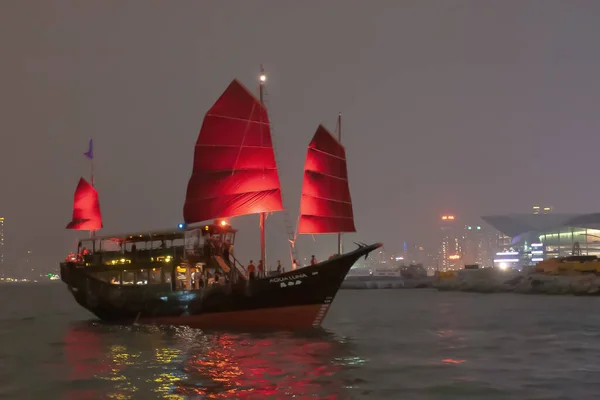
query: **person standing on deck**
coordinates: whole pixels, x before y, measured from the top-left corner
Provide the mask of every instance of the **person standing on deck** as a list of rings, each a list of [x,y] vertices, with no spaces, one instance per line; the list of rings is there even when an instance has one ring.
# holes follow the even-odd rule
[[[224,243],[223,248],[223,258],[227,265],[229,265],[231,264],[230,259],[230,246],[231,248],[230,241],[228,240]]]
[[[232,264],[234,262],[233,259],[235,259],[234,250],[234,246],[228,239],[228,250],[231,260]]]
[[[198,288],[201,289],[205,287],[205,274],[203,269],[199,268],[197,274]]]
[[[255,267],[252,260],[250,260],[250,262],[247,267],[248,275],[248,279],[250,280],[254,280],[255,278]]]
[[[85,247],[84,246],[80,254],[81,255],[79,255],[83,263],[87,263],[90,262],[90,251]]]
[[[209,238],[204,243],[204,254],[209,260],[212,256],[212,244]]]
[[[262,261],[263,260],[259,260],[258,267],[258,274],[260,278],[264,277],[264,267]]]
[[[223,248],[222,243],[219,237],[216,237],[213,242],[214,246],[214,250],[216,255],[222,255]]]
[[[294,258],[292,265],[292,270],[296,270],[298,266],[297,260],[295,259]]]
[[[201,289],[200,288],[200,280],[202,275],[198,269],[196,269],[193,273],[192,277],[193,281],[193,286],[195,290]]]
[[[312,266],[317,264],[318,263],[314,255],[313,254],[310,261],[310,265]]]
[[[281,274],[282,273],[282,269],[281,262],[280,260],[277,260],[277,270],[276,268],[277,274]]]

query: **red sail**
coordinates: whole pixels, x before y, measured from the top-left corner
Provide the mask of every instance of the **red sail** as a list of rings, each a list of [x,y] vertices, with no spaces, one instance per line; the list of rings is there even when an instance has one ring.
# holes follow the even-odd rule
[[[98,193],[94,187],[88,182],[85,179],[81,178],[76,189],[74,197],[73,214],[72,220],[66,227],[66,229],[95,231],[101,229],[103,226],[99,203]]]
[[[300,210],[300,218],[298,232],[302,234],[321,234],[347,232],[355,232],[352,205],[348,181],[345,151],[344,147],[320,124],[308,148],[306,159]]]
[[[192,223],[222,218],[283,210],[279,178],[272,144],[267,110],[249,91],[236,80],[234,80],[206,114],[195,147],[193,171],[188,184],[183,213],[185,222]]]

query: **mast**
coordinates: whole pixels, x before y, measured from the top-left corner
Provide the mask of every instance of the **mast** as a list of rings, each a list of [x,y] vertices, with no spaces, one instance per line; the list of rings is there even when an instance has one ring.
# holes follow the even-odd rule
[[[90,175],[91,182],[91,186],[95,188],[94,173],[94,167],[93,146],[93,138],[90,138],[89,144],[89,148],[88,152],[83,154],[90,160],[90,161],[91,177]],[[89,237],[93,239],[95,230],[90,230],[89,233]]]
[[[259,221],[260,231],[261,255],[261,260],[263,268],[263,272],[267,270],[266,261],[266,239],[265,232],[266,212],[261,212]],[[262,64],[260,65],[261,73],[259,79],[259,99],[261,104],[265,107],[264,100],[264,85],[266,81],[266,76]]]
[[[94,170],[94,163],[93,152],[92,155],[90,159],[91,169],[91,184],[95,189]],[[95,232],[94,230],[90,230],[90,238],[93,238],[95,234]],[[92,152],[92,143],[93,138],[91,139],[90,140],[90,152]],[[95,244],[95,242],[94,241],[93,244],[93,248]]]
[[[94,172],[94,163],[93,152],[92,155],[90,159],[91,165],[91,184],[94,188],[95,187]],[[93,139],[94,138],[90,139],[90,152],[92,151],[91,148],[92,145],[91,144]]]
[[[341,119],[341,111],[338,115],[337,125],[338,129],[337,128],[338,134],[338,140],[341,144],[341,134],[342,130]],[[343,250],[342,237],[342,233],[338,231],[338,254],[342,255]]]

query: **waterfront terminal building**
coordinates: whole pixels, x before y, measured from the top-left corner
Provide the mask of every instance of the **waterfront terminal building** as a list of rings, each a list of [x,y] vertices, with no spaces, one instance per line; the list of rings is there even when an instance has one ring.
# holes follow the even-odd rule
[[[574,248],[579,248],[582,255],[593,255],[600,256],[600,212],[590,214],[517,214],[490,216],[485,216],[481,218],[489,224],[499,232],[497,251],[493,261],[495,266],[505,269],[510,268],[520,269],[525,266],[532,265],[549,258],[568,256],[572,254]]]

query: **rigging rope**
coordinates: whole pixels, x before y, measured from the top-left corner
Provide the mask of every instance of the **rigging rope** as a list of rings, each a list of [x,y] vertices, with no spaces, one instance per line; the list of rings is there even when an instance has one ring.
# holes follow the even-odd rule
[[[235,173],[236,167],[238,163],[245,141],[250,126],[251,120],[247,118],[246,122],[246,126],[243,134],[242,141],[237,154],[236,159],[233,165],[231,175],[233,176]],[[256,106],[257,105],[253,104],[250,116],[253,116]],[[262,123],[261,125],[261,130],[262,128]],[[261,133],[261,137],[262,139],[262,135]]]

